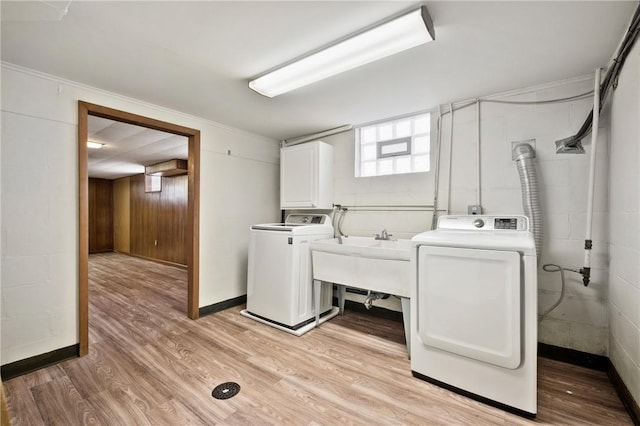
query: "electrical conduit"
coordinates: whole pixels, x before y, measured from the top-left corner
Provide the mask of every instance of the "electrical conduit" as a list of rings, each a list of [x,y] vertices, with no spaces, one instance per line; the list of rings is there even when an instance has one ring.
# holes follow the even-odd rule
[[[434,194],[433,209],[431,229],[433,230],[437,228],[438,211],[439,176],[440,160],[441,138],[442,116],[439,104],[438,106],[437,131],[436,153],[435,154],[436,160],[434,174]]]
[[[450,122],[449,142],[448,177],[447,185],[448,187],[447,202],[447,206],[445,214],[449,214],[451,210],[451,199],[452,177],[452,167],[453,145],[454,117],[454,110],[451,102],[450,104],[449,102]]]
[[[476,150],[477,172],[477,184],[476,205],[481,207],[481,124],[480,105],[480,101],[478,98],[476,101],[476,119],[477,125]],[[482,210],[477,213],[482,215]]]

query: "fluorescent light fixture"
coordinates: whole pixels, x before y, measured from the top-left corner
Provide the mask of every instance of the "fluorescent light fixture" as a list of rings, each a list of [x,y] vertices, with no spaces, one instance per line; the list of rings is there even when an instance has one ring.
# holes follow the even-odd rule
[[[433,24],[426,7],[419,8],[360,32],[348,38],[278,68],[250,81],[248,87],[265,96],[273,97],[360,66],[386,57],[425,43],[435,39]]]
[[[105,144],[94,142],[88,141],[87,144],[87,148],[94,149],[99,149],[103,147],[104,145]]]

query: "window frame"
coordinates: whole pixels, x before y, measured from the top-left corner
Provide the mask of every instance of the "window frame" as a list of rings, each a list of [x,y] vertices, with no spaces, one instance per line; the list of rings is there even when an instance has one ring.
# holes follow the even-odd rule
[[[387,158],[399,156],[412,155],[412,137],[408,136],[389,140],[381,141],[377,141],[376,144],[377,159]],[[403,143],[407,143],[407,148],[403,151],[398,151],[387,153],[382,152],[384,147],[391,145],[398,145]]]
[[[433,112],[429,110],[386,119],[355,126],[354,149],[355,153],[354,178],[366,178],[418,173],[429,173],[432,168],[432,153],[433,131],[437,131],[433,122]],[[385,146],[401,143],[407,139],[407,150],[398,152],[388,153],[382,153]],[[409,121],[410,125],[409,135],[406,134],[406,128],[398,137],[399,124]],[[427,122],[426,128],[416,131],[416,122],[423,119]],[[406,163],[403,167],[403,171],[398,171],[399,163],[410,160],[409,170],[406,170]],[[388,132],[387,126],[391,126],[391,133],[389,138],[384,139],[380,132]],[[427,146],[425,150],[423,144],[419,145],[416,141],[425,136],[427,140]],[[368,142],[363,141],[365,131],[376,132],[374,136],[370,132],[367,136]],[[366,161],[362,157],[365,148],[369,148]],[[390,172],[381,171],[381,166],[385,167],[392,167]],[[363,169],[367,163],[370,171],[365,175]],[[375,173],[371,174],[371,166],[375,166]],[[375,158],[373,153],[370,149],[375,146]],[[375,140],[371,141],[372,135]],[[420,152],[415,151],[422,148]],[[389,165],[389,160],[393,162]],[[418,162],[423,162],[419,166]]]
[[[162,176],[154,175],[149,175],[145,174],[145,193],[162,192]]]

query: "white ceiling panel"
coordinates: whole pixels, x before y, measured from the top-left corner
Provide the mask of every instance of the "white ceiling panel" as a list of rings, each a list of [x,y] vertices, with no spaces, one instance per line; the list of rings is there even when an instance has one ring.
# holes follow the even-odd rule
[[[287,138],[348,124],[357,124],[435,107],[440,104],[591,74],[596,68],[608,66],[638,4],[632,1],[426,1],[435,26],[435,41],[269,100],[247,88],[249,78],[420,3],[395,1],[73,1],[62,20],[43,20],[40,2],[2,2],[1,55],[2,60],[274,138]]]
[[[149,130],[140,126],[127,125],[123,123],[114,123],[94,133],[89,133],[89,140],[102,143],[107,143],[107,141],[121,141],[128,138],[133,143],[140,144],[144,144],[144,141],[137,141],[137,138]]]
[[[93,116],[88,122],[88,133],[90,137],[95,134],[106,128],[114,123],[114,121],[109,119]]]
[[[89,130],[89,140],[105,144],[101,149],[88,149],[88,156],[89,176],[94,178],[115,179],[136,174],[143,173],[145,166],[172,159],[188,159],[188,141],[186,137],[133,125],[92,116],[89,116],[88,124]]]

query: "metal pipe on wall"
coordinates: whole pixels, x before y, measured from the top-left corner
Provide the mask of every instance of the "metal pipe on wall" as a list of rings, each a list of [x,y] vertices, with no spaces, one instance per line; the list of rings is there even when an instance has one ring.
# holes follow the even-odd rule
[[[590,280],[592,239],[593,205],[594,200],[595,186],[596,159],[597,151],[599,118],[600,112],[600,96],[601,74],[601,69],[599,68],[595,72],[594,93],[593,122],[592,123],[591,144],[590,163],[588,190],[587,211],[585,237],[585,242],[584,265],[582,270],[583,280],[583,284],[587,286]]]
[[[351,206],[341,205],[339,207],[349,211],[397,211],[404,211],[408,212],[413,211],[417,212],[424,211],[434,211],[434,206],[425,204],[423,205],[376,205],[372,204],[370,205],[355,205]],[[443,211],[443,209],[439,209],[438,211]]]
[[[477,191],[476,202],[477,206],[481,206],[481,154],[480,150],[481,146],[481,128],[480,101],[478,98],[476,105],[477,134],[476,143],[476,149],[477,171]]]
[[[448,176],[448,181],[447,183],[448,187],[447,204],[446,215],[451,211],[451,190],[452,168],[453,146],[454,118],[454,110],[452,104],[453,103],[449,103],[450,119],[449,147],[449,153]]]
[[[438,105],[437,132],[437,136],[435,157],[434,196],[433,206],[434,211],[432,216],[432,220],[431,229],[435,229],[437,224],[438,201],[439,187],[439,178],[440,158],[441,138],[442,116],[440,108],[440,105]]]
[[[339,127],[338,127],[315,133],[287,139],[281,141],[281,146],[290,146],[299,144],[319,139],[325,137],[348,131],[353,129],[354,125],[344,125]]]

